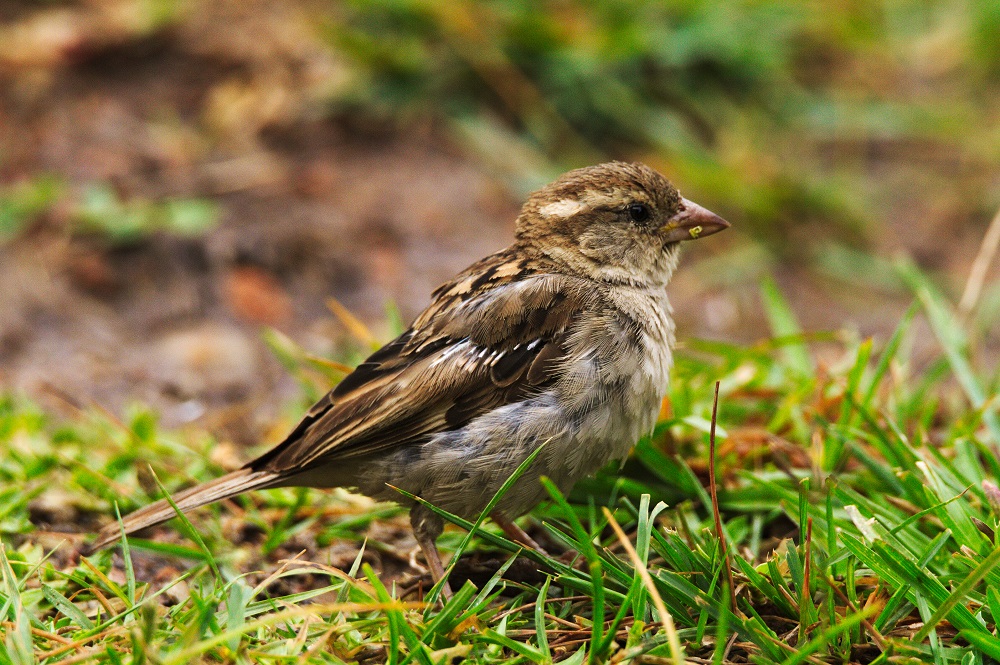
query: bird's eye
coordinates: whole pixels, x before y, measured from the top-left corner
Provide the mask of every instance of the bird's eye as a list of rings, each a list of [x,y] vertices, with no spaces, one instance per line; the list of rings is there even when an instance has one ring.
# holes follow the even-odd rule
[[[645,204],[641,203],[633,203],[627,206],[626,211],[632,221],[636,223],[642,223],[646,221],[650,218],[651,214],[649,207]]]

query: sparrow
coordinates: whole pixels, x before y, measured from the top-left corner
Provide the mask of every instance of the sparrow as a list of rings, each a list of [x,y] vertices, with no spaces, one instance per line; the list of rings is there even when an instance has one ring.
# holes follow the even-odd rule
[[[176,494],[171,500],[181,512],[252,490],[293,486],[351,488],[378,500],[401,501],[397,487],[464,518],[475,520],[513,472],[541,445],[541,452],[495,507],[490,516],[512,540],[531,545],[533,541],[512,521],[546,498],[539,477],[546,476],[562,491],[613,460],[623,460],[639,437],[653,429],[667,385],[676,330],[665,289],[677,265],[680,243],[727,229],[729,222],[687,199],[661,174],[640,163],[611,162],[568,172],[529,196],[516,220],[515,241],[508,247],[477,262],[434,291],[431,303],[400,336],[372,354],[308,411],[283,442],[238,470]],[[103,528],[89,550],[98,550],[129,534],[175,517],[175,508],[163,498]],[[443,530],[443,519],[419,502],[409,504],[412,529],[435,582],[445,574],[435,541]]]

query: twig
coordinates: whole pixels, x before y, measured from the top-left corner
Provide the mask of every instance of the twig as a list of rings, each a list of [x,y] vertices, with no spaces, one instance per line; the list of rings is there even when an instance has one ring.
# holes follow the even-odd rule
[[[977,303],[981,294],[988,268],[1000,247],[1000,209],[991,221],[976,257],[972,264],[967,282],[958,306],[960,316],[963,321],[969,316]]]
[[[734,631],[734,632],[728,641],[722,657],[722,662],[727,662],[732,649],[734,646],[739,636],[739,633]]]
[[[721,552],[723,556],[723,562],[727,575],[732,610],[735,615],[738,611],[736,593],[728,547],[722,524],[717,493],[716,472],[716,434],[717,412],[720,386],[720,382],[716,380],[710,431],[709,480],[715,526]]]

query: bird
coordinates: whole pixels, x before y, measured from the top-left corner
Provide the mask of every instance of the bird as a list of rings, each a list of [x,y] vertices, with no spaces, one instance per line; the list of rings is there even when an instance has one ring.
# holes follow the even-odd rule
[[[576,482],[614,460],[623,461],[636,441],[654,427],[669,378],[676,329],[665,288],[677,266],[680,243],[712,235],[730,226],[726,220],[683,197],[667,178],[644,164],[615,161],[569,171],[528,196],[516,221],[513,244],[476,262],[433,292],[430,304],[401,335],[373,353],[312,406],[282,442],[239,469],[146,506],[103,528],[87,549],[92,552],[191,509],[253,490],[282,487],[349,488],[376,499],[409,503],[412,530],[434,581],[441,582],[445,571],[436,544],[444,520],[423,503],[405,499],[396,487],[470,521],[478,517],[511,474],[541,446],[536,458],[496,504],[490,516],[512,540],[532,546],[531,538],[513,522],[548,496],[538,478],[545,476],[566,493]]]

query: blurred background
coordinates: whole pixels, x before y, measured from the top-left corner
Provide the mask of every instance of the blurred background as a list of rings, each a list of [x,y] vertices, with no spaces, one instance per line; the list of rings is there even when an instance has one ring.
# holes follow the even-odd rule
[[[355,362],[376,342],[386,340],[426,304],[433,287],[479,257],[507,245],[524,194],[567,169],[612,159],[642,160],[669,176],[685,195],[732,221],[733,230],[689,247],[670,291],[678,314],[679,336],[751,344],[772,334],[760,292],[773,278],[807,331],[886,338],[914,299],[895,263],[907,255],[958,304],[1000,199],[1000,4],[994,0],[746,1],[310,0],[0,0],[0,388],[19,390],[48,405],[101,405],[116,413],[131,401],[151,402],[171,425],[197,420],[237,441],[255,441],[297,391],[294,358],[302,357],[334,375],[341,367],[318,358]],[[995,357],[1000,346],[1000,270],[995,261],[961,307],[977,354]],[[934,345],[929,333],[913,343]]]

